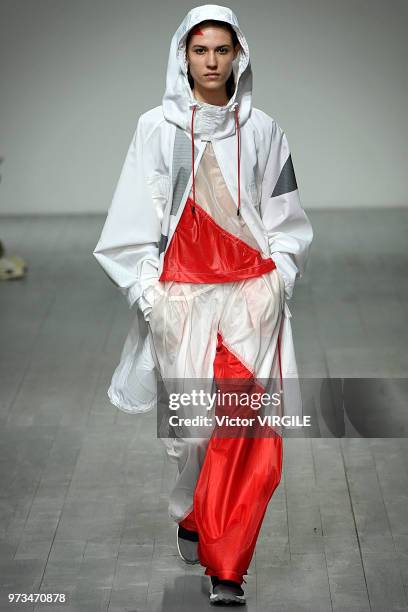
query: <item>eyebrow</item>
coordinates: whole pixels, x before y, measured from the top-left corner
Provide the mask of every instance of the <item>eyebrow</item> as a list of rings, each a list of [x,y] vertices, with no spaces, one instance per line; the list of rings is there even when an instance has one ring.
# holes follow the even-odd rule
[[[204,48],[207,49],[208,47],[204,45],[200,44],[196,44],[191,48],[196,48],[196,47],[200,48]],[[231,47],[231,45],[227,43],[217,46],[216,49],[217,49],[225,47]]]

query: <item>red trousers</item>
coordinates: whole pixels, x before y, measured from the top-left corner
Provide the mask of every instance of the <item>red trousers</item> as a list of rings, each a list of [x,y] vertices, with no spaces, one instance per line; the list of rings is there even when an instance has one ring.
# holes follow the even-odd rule
[[[198,553],[201,565],[206,566],[206,575],[217,575],[220,579],[233,580],[241,584],[250,564],[268,503],[281,478],[282,462],[282,437],[269,429],[264,437],[220,437],[215,430],[208,445],[203,465],[195,489],[193,510],[180,524],[187,529],[199,532]],[[214,378],[222,384],[222,379],[245,378],[251,379],[251,374],[239,360],[222,344],[222,336],[218,334],[217,350],[214,362]]]

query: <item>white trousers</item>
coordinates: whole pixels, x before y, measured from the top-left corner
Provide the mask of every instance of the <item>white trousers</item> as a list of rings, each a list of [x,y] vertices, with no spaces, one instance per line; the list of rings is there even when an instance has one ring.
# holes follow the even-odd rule
[[[276,268],[262,276],[221,284],[194,284],[169,281],[158,284],[155,288],[149,322],[149,333],[156,364],[164,381],[171,380],[169,392],[183,392],[186,380],[197,379],[208,381],[207,392],[213,390],[214,364],[217,347],[217,333],[221,334],[223,344],[239,363],[257,378],[268,379],[277,360],[277,342],[284,302],[284,282]],[[169,516],[178,522],[187,516],[193,507],[194,489],[203,464],[209,439],[195,436],[184,438],[161,438],[170,459],[178,464],[178,472],[170,493]]]

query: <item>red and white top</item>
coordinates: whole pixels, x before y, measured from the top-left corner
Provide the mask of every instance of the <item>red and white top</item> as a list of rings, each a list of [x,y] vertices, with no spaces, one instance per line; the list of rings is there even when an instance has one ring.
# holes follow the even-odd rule
[[[254,237],[241,215],[237,215],[237,207],[227,187],[217,162],[212,143],[208,141],[195,177],[195,203],[193,197],[193,187],[165,255],[163,270],[159,280],[193,283],[224,283],[263,275],[276,267],[272,258],[264,258]]]

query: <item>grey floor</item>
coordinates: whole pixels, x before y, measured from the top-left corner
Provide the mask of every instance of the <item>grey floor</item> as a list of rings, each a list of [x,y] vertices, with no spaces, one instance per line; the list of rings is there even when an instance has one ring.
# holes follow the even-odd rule
[[[208,610],[208,582],[200,566],[186,567],[177,556],[174,525],[167,516],[167,493],[176,467],[166,461],[161,443],[155,438],[155,414],[127,415],[111,406],[105,394],[133,314],[91,255],[104,221],[101,216],[0,217],[0,235],[9,253],[22,255],[30,264],[28,276],[22,281],[0,283],[0,427],[0,610],[130,611]],[[323,438],[285,440],[283,478],[269,505],[247,579],[248,610],[289,612],[312,611],[408,611],[408,446],[405,438]],[[298,283],[291,307],[299,367],[303,376],[407,376],[408,316],[407,251],[408,211],[396,210],[310,212],[316,235],[307,273]],[[8,593],[66,593],[67,605],[7,605]]]

